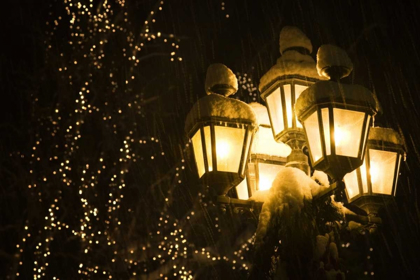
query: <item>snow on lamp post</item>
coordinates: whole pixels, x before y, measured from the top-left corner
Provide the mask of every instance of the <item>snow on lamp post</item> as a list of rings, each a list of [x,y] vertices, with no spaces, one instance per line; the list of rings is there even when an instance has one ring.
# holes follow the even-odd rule
[[[283,168],[286,163],[286,158],[290,153],[290,147],[280,142],[276,142],[273,138],[269,119],[266,107],[259,103],[255,102],[249,104],[255,112],[259,126],[259,128],[255,135],[251,150],[250,160],[247,164],[246,175],[246,179],[235,188],[239,199],[248,199],[254,195],[258,191],[266,191],[270,189],[273,181],[279,171]]]
[[[199,176],[203,182],[215,190],[218,195],[224,195],[233,187],[240,183],[245,178],[245,168],[254,134],[257,127],[256,118],[254,113],[250,106],[243,102],[235,99],[225,98],[237,91],[238,86],[236,77],[229,68],[222,64],[211,64],[207,70],[206,83],[206,88],[207,96],[197,101],[187,116],[185,126],[185,130],[191,140],[192,144],[195,161]]]
[[[309,166],[307,163],[308,159],[302,150],[306,143],[304,132],[302,125],[296,118],[294,108],[296,100],[306,88],[319,80],[325,78],[319,76],[316,71],[315,62],[309,54],[313,51],[311,42],[301,30],[295,27],[287,26],[282,29],[280,36],[280,52],[282,56],[278,59],[276,64],[261,78],[259,88],[262,98],[266,101],[267,105],[272,129],[275,140],[284,142],[292,148],[292,152],[288,159],[288,166],[297,167],[309,175]]]
[[[305,130],[309,148],[311,161],[313,168],[325,172],[336,182],[341,182],[345,174],[350,172],[362,165],[371,120],[378,110],[378,105],[371,92],[363,86],[344,84],[338,80],[349,75],[352,70],[352,64],[346,53],[339,48],[331,45],[324,45],[319,48],[317,56],[317,69],[320,75],[330,78],[330,80],[317,82],[302,93],[296,102],[295,109],[297,117],[302,124]]]
[[[401,160],[405,155],[401,138],[397,132],[388,128],[372,127],[370,130],[365,157],[362,166],[345,176],[344,181],[346,185],[346,192],[348,201],[352,204],[364,210],[370,215],[376,215],[379,209],[385,202],[396,194],[396,190],[400,165]]]

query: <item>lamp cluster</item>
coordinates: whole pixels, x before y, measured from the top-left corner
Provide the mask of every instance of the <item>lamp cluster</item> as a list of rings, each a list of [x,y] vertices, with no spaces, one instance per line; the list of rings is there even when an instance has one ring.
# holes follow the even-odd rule
[[[205,183],[216,190],[218,195],[227,195],[247,200],[256,193],[269,189],[278,171],[285,166],[297,167],[309,175],[313,169],[322,171],[328,175],[332,184],[327,194],[333,194],[336,186],[345,186],[346,201],[374,216],[386,198],[395,195],[400,163],[405,154],[400,135],[391,129],[372,127],[373,119],[378,111],[379,105],[371,92],[362,86],[341,83],[340,79],[349,75],[352,70],[352,64],[346,53],[338,47],[327,45],[320,46],[317,56],[317,65],[311,56],[312,44],[305,34],[295,27],[284,27],[280,35],[280,51],[282,56],[277,62],[261,79],[259,90],[268,107],[257,103],[245,104],[240,101],[223,97],[217,94],[229,95],[237,91],[237,82],[232,72],[223,65],[210,66],[207,76],[206,89],[210,95],[199,100],[187,117],[186,130],[191,139],[199,177],[206,179]]]

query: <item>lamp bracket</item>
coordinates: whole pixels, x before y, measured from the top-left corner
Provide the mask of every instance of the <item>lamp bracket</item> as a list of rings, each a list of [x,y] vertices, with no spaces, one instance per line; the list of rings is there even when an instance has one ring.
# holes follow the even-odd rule
[[[234,198],[228,197],[230,196],[218,195],[216,201],[218,205],[225,206],[229,205],[231,206],[235,209],[236,208],[246,208],[252,211],[255,210],[260,211],[262,207],[263,203],[261,202],[253,201],[249,200],[245,200]]]
[[[321,192],[314,196],[313,195],[313,200],[316,201],[322,200],[334,194],[338,194],[338,196],[341,196],[341,192],[344,191],[345,187],[345,185],[343,181],[342,180],[338,180],[330,185],[330,187]]]

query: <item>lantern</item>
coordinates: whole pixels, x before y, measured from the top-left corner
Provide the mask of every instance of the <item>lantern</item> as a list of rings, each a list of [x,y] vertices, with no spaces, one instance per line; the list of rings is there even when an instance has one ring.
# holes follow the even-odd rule
[[[325,45],[319,48],[317,69],[320,74],[331,79],[330,81],[321,81],[316,83],[303,92],[298,99],[295,106],[296,115],[303,125],[305,131],[309,149],[311,162],[314,169],[323,171],[337,181],[342,179],[344,175],[360,166],[363,160],[367,138],[372,117],[376,114],[378,107],[377,103],[370,91],[362,86],[341,84],[338,79],[346,76],[351,72],[352,64],[346,53],[335,46]]]
[[[315,62],[309,54],[313,51],[311,42],[302,31],[295,27],[285,26],[280,33],[280,52],[282,55],[277,61],[276,65],[271,68],[261,79],[259,87],[261,93],[261,97],[266,101],[273,133],[274,137],[276,141],[281,141],[290,145],[289,140],[301,140],[297,147],[291,147],[301,149],[305,140],[302,125],[297,119],[294,111],[294,107],[296,100],[304,90],[315,82],[323,78],[318,75],[316,71]]]
[[[247,164],[246,175],[246,179],[243,181],[236,187],[237,197],[241,199],[249,199],[256,191],[264,191],[270,189],[273,181],[277,174],[286,163],[286,157],[290,154],[291,148],[283,143],[279,143],[274,140],[266,107],[258,103],[254,102],[249,104],[255,112],[259,126],[259,128],[255,135],[251,150],[250,160]]]
[[[245,167],[256,126],[256,120],[255,115],[250,106],[245,103],[235,99],[230,99],[225,97],[237,91],[237,81],[235,76],[232,71],[222,64],[212,64],[207,71],[206,84],[206,90],[209,95],[199,100],[188,114],[185,126],[185,130],[191,140],[194,156],[199,178],[206,184],[215,189],[216,193],[220,195],[224,195],[234,186],[241,182],[245,176]]]
[[[364,210],[370,214],[376,214],[378,210],[388,198],[395,196],[401,159],[405,156],[403,145],[400,135],[392,129],[376,127],[372,127],[370,130],[365,157],[362,166],[345,176],[344,181],[346,185],[346,192],[348,201],[353,204]]]

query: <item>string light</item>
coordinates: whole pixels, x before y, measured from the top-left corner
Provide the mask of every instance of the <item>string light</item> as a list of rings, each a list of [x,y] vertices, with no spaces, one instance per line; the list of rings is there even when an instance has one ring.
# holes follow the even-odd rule
[[[139,151],[146,150],[155,151],[150,158],[155,159],[165,154],[157,136],[142,136],[135,121],[127,131],[120,127],[123,119],[132,114],[146,117],[142,107],[145,100],[143,93],[132,95],[131,99],[125,99],[117,105],[117,117],[110,103],[114,98],[108,94],[98,102],[93,94],[97,88],[99,76],[107,72],[109,87],[111,93],[127,96],[132,92],[136,76],[136,69],[143,59],[147,59],[147,53],[143,54],[145,45],[157,42],[168,45],[168,57],[180,59],[175,52],[179,47],[178,39],[174,35],[155,30],[156,17],[163,9],[163,1],[158,2],[149,15],[143,29],[143,34],[137,35],[130,29],[129,10],[124,0],[113,2],[105,0],[98,6],[94,5],[92,0],[88,2],[64,0],[60,11],[51,5],[50,19],[46,23],[46,63],[56,66],[59,79],[70,95],[74,92],[73,102],[57,102],[52,109],[51,114],[41,112],[38,97],[33,94],[33,117],[35,124],[35,140],[29,158],[31,181],[28,186],[29,197],[35,197],[35,208],[45,213],[41,224],[29,219],[25,222],[23,238],[16,246],[18,253],[19,270],[26,265],[20,257],[25,253],[30,253],[33,248],[24,246],[29,242],[34,242],[32,270],[34,279],[46,278],[50,265],[51,247],[57,236],[62,236],[57,232],[64,231],[78,238],[81,250],[86,256],[82,257],[78,269],[78,274],[90,277],[96,274],[104,275],[109,279],[115,278],[111,269],[106,266],[101,267],[94,262],[95,250],[102,244],[107,244],[114,253],[110,255],[113,263],[120,247],[115,231],[125,225],[121,217],[122,205],[126,178],[131,164],[145,159]],[[84,138],[89,136],[89,132],[84,131],[89,124],[97,121],[98,117],[111,132],[122,140],[116,144],[121,147],[118,161],[109,162],[107,153],[102,148],[97,158],[81,158]],[[125,68],[128,69],[130,79],[126,79],[121,83],[121,68],[111,66],[115,48],[112,36],[125,38],[121,53],[126,62]],[[77,192],[79,204],[71,207],[80,207],[81,214],[76,225],[73,217],[66,217],[69,197],[63,197]],[[104,190],[109,195],[104,207],[97,198]],[[12,273],[17,277],[22,275],[18,270]],[[122,21],[115,20],[120,13],[123,17]],[[35,232],[37,238],[31,241]],[[144,148],[139,146],[148,145]]]

